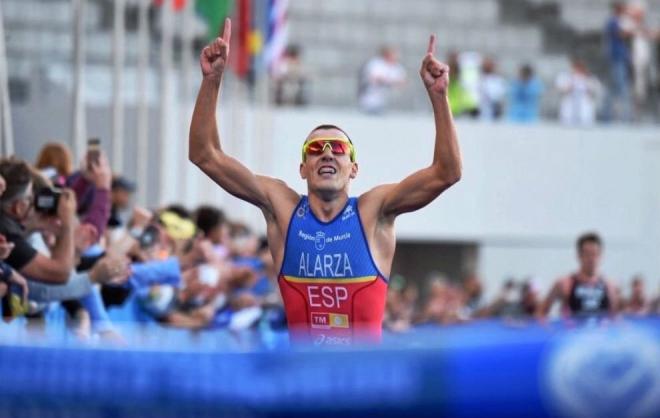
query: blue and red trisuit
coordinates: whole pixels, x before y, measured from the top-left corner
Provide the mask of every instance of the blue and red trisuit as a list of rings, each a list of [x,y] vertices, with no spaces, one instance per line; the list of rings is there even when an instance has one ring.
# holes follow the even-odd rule
[[[287,233],[284,258],[278,279],[291,336],[293,342],[308,342],[320,345],[343,345],[355,342],[380,342],[387,289],[387,282],[374,263],[364,232],[358,210],[358,200],[354,197],[349,199],[343,210],[331,222],[322,222],[311,212],[307,196],[303,196],[292,215]]]

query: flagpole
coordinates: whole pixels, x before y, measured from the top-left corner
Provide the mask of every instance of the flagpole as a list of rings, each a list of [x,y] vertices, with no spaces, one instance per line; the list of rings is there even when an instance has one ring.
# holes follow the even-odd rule
[[[115,173],[120,173],[123,171],[124,151],[124,110],[122,94],[123,89],[123,85],[125,30],[125,22],[124,18],[125,8],[125,0],[114,0],[114,20],[112,50],[113,68],[113,90],[112,99],[113,103],[112,112],[112,166]]]
[[[147,205],[148,172],[149,160],[148,155],[149,125],[149,111],[147,81],[149,66],[150,50],[149,43],[149,32],[148,11],[150,0],[140,0],[138,6],[138,37],[137,41],[138,45],[137,72],[137,141],[136,164],[136,174],[138,201],[141,205]]]
[[[14,145],[12,124],[11,117],[11,106],[8,88],[8,72],[5,42],[2,6],[0,2],[0,90],[1,94],[0,99],[0,108],[1,112],[0,117],[1,130],[0,128],[1,147],[0,152],[5,156],[14,155]]]
[[[199,198],[197,184],[194,177],[196,170],[193,170],[193,166],[188,160],[188,154],[187,150],[189,129],[189,123],[191,116],[193,98],[191,93],[192,87],[193,61],[193,47],[194,35],[193,31],[194,17],[194,9],[195,5],[193,1],[187,1],[183,11],[182,33],[181,74],[181,99],[179,107],[180,120],[181,141],[178,141],[178,146],[181,151],[179,156],[180,166],[183,172],[179,177],[179,190],[183,190],[186,198],[188,202],[195,201]]]
[[[268,157],[271,153],[269,148],[264,147],[270,143],[265,140],[267,136],[267,132],[271,131],[270,111],[269,82],[269,76],[265,54],[267,43],[269,16],[270,9],[266,3],[260,3],[261,8],[258,12],[259,22],[262,30],[265,22],[266,29],[262,35],[263,40],[260,52],[260,65],[256,67],[260,74],[256,79],[256,102],[258,106],[257,113],[255,139],[257,149],[263,150],[257,156],[257,165],[261,171],[266,173],[270,172],[266,164]]]
[[[73,60],[74,64],[73,75],[73,83],[74,87],[73,100],[72,125],[72,134],[74,147],[74,154],[78,160],[82,158],[85,151],[86,123],[85,118],[84,89],[85,39],[84,22],[85,0],[72,0],[73,16]]]
[[[161,39],[160,72],[160,106],[158,142],[159,146],[159,172],[158,187],[159,193],[158,202],[163,205],[169,197],[168,189],[171,191],[174,184],[170,182],[170,174],[174,173],[176,176],[176,168],[170,158],[171,153],[168,147],[172,145],[168,142],[171,112],[170,111],[172,89],[171,84],[173,36],[173,14],[172,10],[173,4],[173,0],[164,0],[160,8],[161,16]]]
[[[181,33],[182,43],[182,75],[181,79],[182,87],[181,89],[182,93],[181,97],[183,98],[186,103],[190,102],[192,99],[191,91],[192,85],[191,77],[193,68],[192,64],[193,48],[192,50],[194,34],[193,32],[194,16],[194,1],[186,1],[183,11],[182,29]]]

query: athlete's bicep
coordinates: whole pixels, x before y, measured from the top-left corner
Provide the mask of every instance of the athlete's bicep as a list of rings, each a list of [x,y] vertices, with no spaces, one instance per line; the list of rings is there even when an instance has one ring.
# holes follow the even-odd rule
[[[258,176],[236,159],[218,150],[213,150],[211,155],[206,158],[198,164],[201,170],[223,189],[234,196],[253,204],[263,209],[270,209],[270,204],[266,190],[265,182],[260,180]]]
[[[400,214],[415,211],[429,204],[454,183],[445,181],[437,172],[433,167],[427,167],[412,174],[405,178],[401,182],[389,185],[383,190],[381,211],[384,217],[395,217]]]

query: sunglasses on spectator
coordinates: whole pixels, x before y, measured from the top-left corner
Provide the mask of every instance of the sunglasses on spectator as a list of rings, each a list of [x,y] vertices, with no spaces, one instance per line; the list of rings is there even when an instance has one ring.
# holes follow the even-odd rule
[[[307,142],[303,145],[302,156],[304,162],[307,155],[320,155],[324,153],[328,147],[334,155],[342,155],[349,154],[352,162],[355,162],[355,150],[353,144],[347,139],[339,137],[325,137],[321,138],[314,138]]]

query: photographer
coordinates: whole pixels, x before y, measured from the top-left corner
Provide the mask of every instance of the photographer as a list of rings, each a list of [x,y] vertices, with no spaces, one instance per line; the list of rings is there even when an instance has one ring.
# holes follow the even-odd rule
[[[74,213],[76,201],[71,191],[61,192],[53,188],[50,182],[22,161],[13,159],[0,162],[0,172],[6,176],[10,186],[2,198],[2,214],[0,224],[14,249],[6,261],[29,278],[30,306],[23,302],[22,311],[29,311],[32,318],[40,318],[47,302],[79,298],[83,307],[91,312],[100,311],[92,284],[114,280],[125,280],[128,275],[128,263],[124,257],[109,257],[86,274],[75,274],[73,268],[76,258],[73,251],[79,254],[98,240],[98,234],[94,225],[79,222]],[[10,307],[13,315],[17,304],[13,302]],[[32,199],[33,187],[36,191],[36,197]],[[3,307],[6,317],[7,307],[6,302]]]
[[[74,257],[77,273],[72,271],[70,280],[64,285],[50,285],[31,282],[32,301],[39,302],[61,301],[63,307],[74,321],[74,333],[80,337],[88,337],[93,332],[115,339],[121,339],[112,326],[102,301],[99,289],[92,284],[124,283],[130,273],[128,259],[122,255],[108,254],[98,258],[89,264],[83,263],[89,255],[103,253],[103,248],[98,244],[100,233],[105,227],[109,213],[109,192],[111,173],[107,160],[98,148],[89,150],[83,162],[81,171],[73,175],[73,187],[78,186],[77,193],[80,198],[78,208],[78,216],[74,220]],[[36,249],[46,255],[50,252],[53,223],[52,217],[31,218],[25,227],[33,233],[29,240]],[[35,189],[52,189],[50,181],[41,175],[34,173],[32,179]]]
[[[51,283],[66,283],[74,265],[74,223],[76,203],[73,192],[67,189],[61,191],[49,190],[41,190],[33,191],[32,170],[26,162],[12,158],[0,161],[0,175],[4,177],[7,187],[0,200],[0,234],[4,235],[8,241],[14,244],[14,248],[6,261],[13,269],[34,280]],[[51,249],[51,257],[39,254],[27,240],[25,228],[28,220],[32,221],[36,218],[42,218],[48,214],[55,215],[54,226],[55,241]]]

